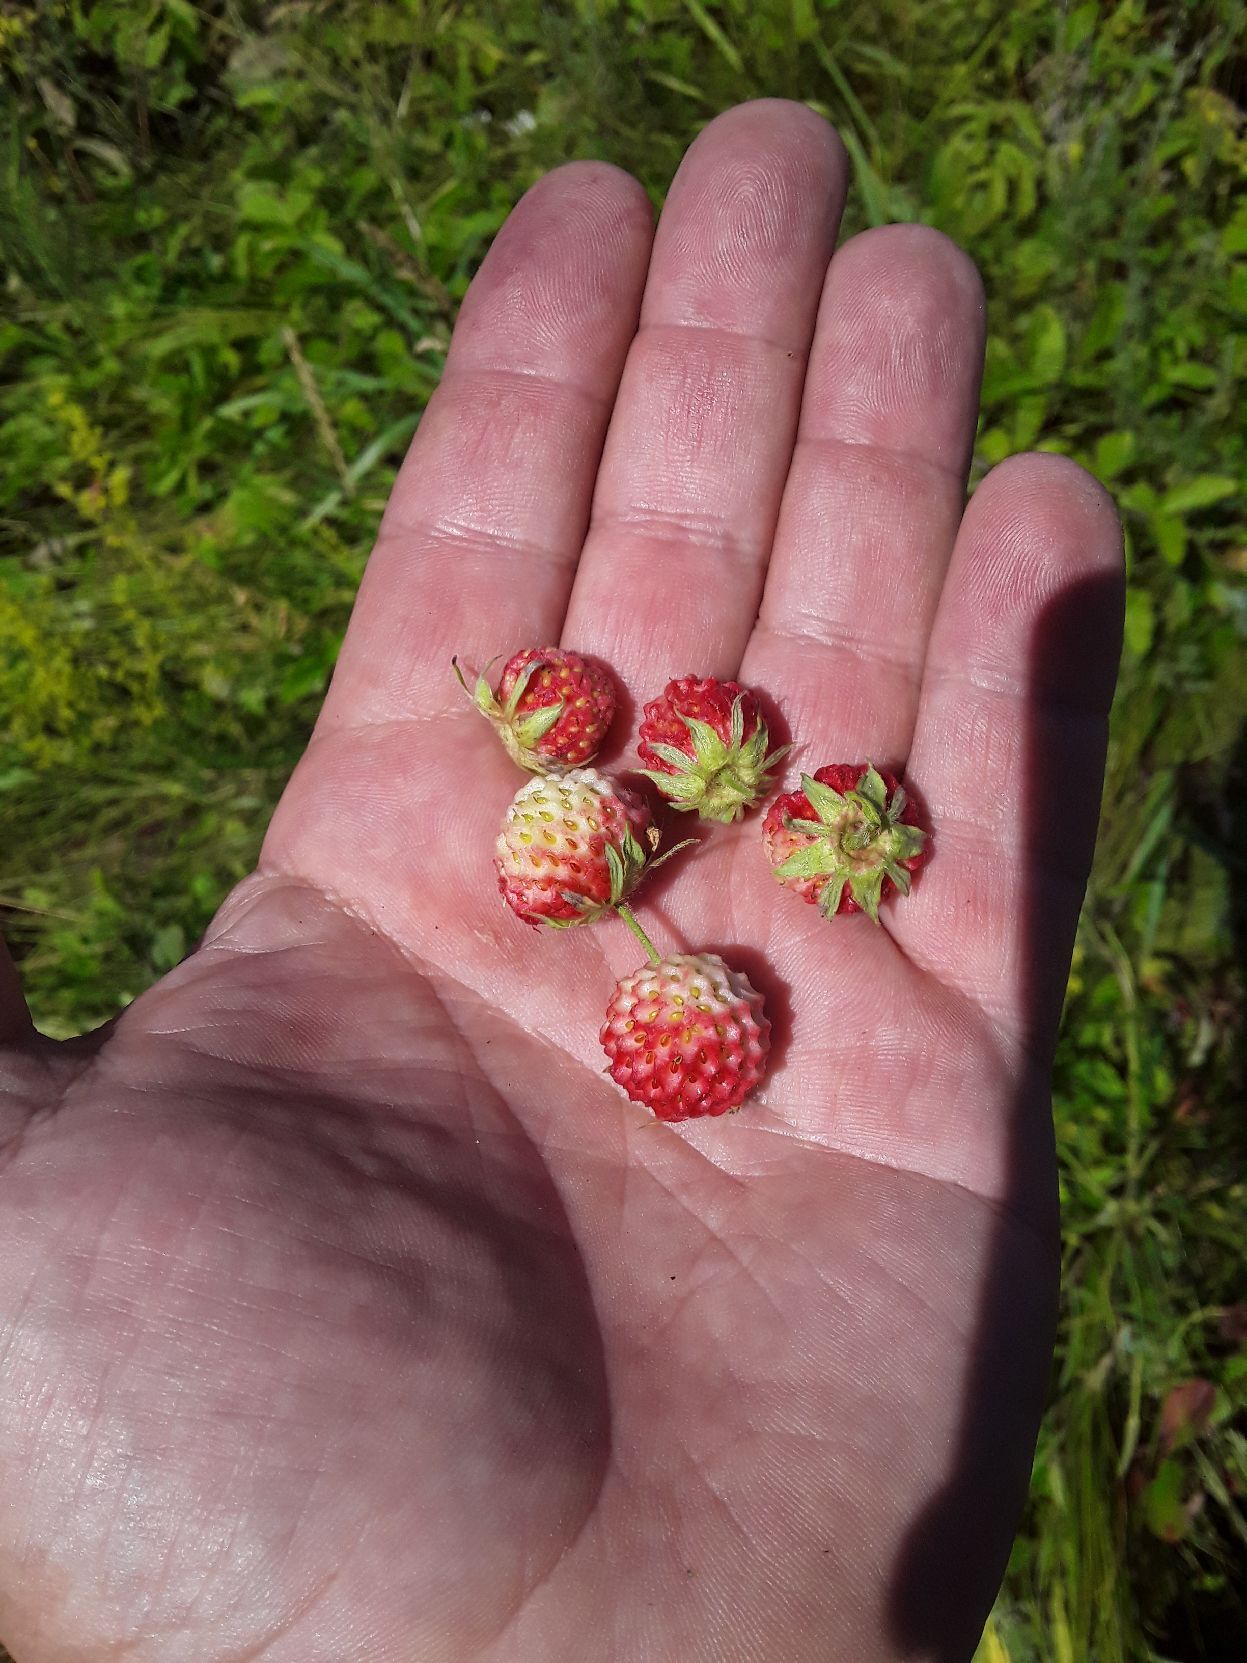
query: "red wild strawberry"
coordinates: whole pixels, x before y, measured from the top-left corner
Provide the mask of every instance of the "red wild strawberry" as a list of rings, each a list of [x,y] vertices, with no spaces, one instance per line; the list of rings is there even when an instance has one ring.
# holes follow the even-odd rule
[[[518,651],[506,662],[496,692],[490,689],[486,671],[479,676],[471,696],[478,709],[493,723],[509,754],[522,767],[532,773],[553,773],[587,763],[597,754],[613,718],[616,699],[613,681],[605,668],[572,652],[553,647]],[[456,661],[451,661],[462,686],[468,688]]]
[[[778,880],[831,918],[838,912],[864,911],[877,923],[879,904],[894,892],[909,894],[910,876],[926,859],[926,834],[917,824],[916,809],[895,777],[866,765],[830,765],[802,778],[802,789],[779,797],[768,810],[763,828],[765,846]]]
[[[694,1117],[718,1115],[738,1107],[763,1077],[770,1040],[770,1024],[763,1010],[763,999],[742,973],[733,970],[716,954],[658,956],[620,981],[610,999],[600,1038],[609,1061],[609,1073],[631,1099],[649,1107],[659,1119],[672,1122]]]
[[[563,927],[592,921],[625,899],[643,872],[656,835],[651,829],[649,810],[640,797],[592,769],[574,769],[558,777],[536,778],[521,787],[509,807],[496,845],[495,862],[500,891],[507,905],[525,922]]]
[[[660,697],[646,704],[637,747],[641,760],[648,765],[643,771],[677,810],[695,810],[701,818],[726,823],[734,821],[770,790],[772,767],[790,748],[786,746],[768,753],[769,736],[755,694],[734,682],[688,676],[670,681]]]

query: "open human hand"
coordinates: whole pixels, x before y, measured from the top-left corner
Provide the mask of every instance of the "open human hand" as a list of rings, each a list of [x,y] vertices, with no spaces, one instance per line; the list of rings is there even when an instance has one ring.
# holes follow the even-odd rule
[[[199,950],[99,1035],[58,1048],[34,1036],[14,979],[0,977],[0,1636],[24,1663],[792,1663],[969,1657],[1001,1573],[1024,1488],[1050,1353],[1057,1261],[1048,1082],[1055,1029],[1094,831],[1121,612],[1119,527],[1100,487],[1059,456],[1018,457],[990,473],[964,508],[985,332],[980,284],[966,256],[923,226],[877,228],[833,251],[845,161],[831,129],[805,107],[766,100],[721,115],[690,148],[654,235],[644,191],[611,166],[576,162],[538,183],[503,227],[464,304],[443,378],[400,473],[319,724],[271,825],[258,871],[226,900]],[[500,906],[489,861],[501,814],[521,778],[455,684],[449,661],[559,641],[603,659],[639,706],[676,673],[734,676],[765,694],[798,748],[788,772],[867,757],[907,777],[934,833],[923,880],[875,926],[860,915],[827,922],[773,881],[755,814],[676,857],[636,904],[659,949],[719,950],[765,992],[776,1033],[769,1078],[738,1116],[663,1127],[604,1078],[597,1032],[609,990],[640,952],[616,919],[561,933],[528,930]],[[626,767],[626,730],[600,761]]]

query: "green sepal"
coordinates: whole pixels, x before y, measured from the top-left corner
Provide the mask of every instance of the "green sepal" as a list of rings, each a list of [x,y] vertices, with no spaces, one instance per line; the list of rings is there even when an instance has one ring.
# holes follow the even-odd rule
[[[887,788],[884,780],[872,764],[868,764],[867,770],[854,787],[852,794],[860,799],[862,805],[874,810],[876,823],[880,823],[888,812]],[[893,813],[899,813],[894,804]]]
[[[899,862],[913,857],[921,852],[926,843],[926,833],[919,827],[908,824],[898,824],[891,828],[889,839],[889,857]]]
[[[882,899],[882,888],[886,869],[881,865],[866,872],[855,873],[848,880],[850,894],[859,907],[874,923],[879,924],[879,906]]]
[[[795,851],[773,870],[777,879],[800,878],[815,878],[836,872],[839,866],[838,852],[821,842]]]
[[[560,895],[566,903],[576,908],[580,916],[573,918],[554,918],[542,916],[539,921],[548,927],[555,929],[567,929],[595,921],[601,914],[604,909],[587,902],[584,898],[564,890]]]
[[[696,846],[700,840],[692,838],[682,840],[665,851],[659,856],[650,860],[647,871],[651,872],[662,866],[677,853],[690,846]]]
[[[611,842],[606,842],[604,850],[611,881],[609,906],[618,906],[628,895],[635,886],[645,868],[649,853],[640,843],[629,827],[624,834],[621,849]]]
[[[504,706],[500,707],[504,720],[511,721],[532,677],[542,665],[543,661],[539,658],[530,661],[519,673]]]
[[[708,771],[716,771],[727,764],[730,759],[729,750],[713,727],[699,719],[682,714],[681,718],[687,727],[694,746],[694,759],[684,758],[685,766],[690,766],[690,761]],[[656,746],[656,754],[662,754]]]
[[[610,890],[612,903],[616,903],[622,898],[627,880],[627,875],[624,860],[614,845],[608,842],[605,846],[605,854],[610,876]]]
[[[889,859],[884,862],[883,870],[892,881],[899,893],[906,896],[911,892],[911,874],[905,867],[897,864],[894,860]]]
[[[456,656],[452,656],[451,664],[452,670],[461,687],[481,713],[492,721],[497,720],[501,713],[487,679],[488,665],[478,676],[474,687],[470,689]],[[489,663],[497,662],[496,658]]]
[[[638,773],[653,782],[675,807],[695,807],[697,800],[705,793],[705,782],[693,774],[673,775],[656,770],[638,769]]]
[[[827,877],[819,897],[820,912],[831,918],[840,908],[846,887],[855,905],[877,924],[886,880],[890,880],[900,894],[909,895],[912,877],[904,864],[922,852],[927,834],[919,827],[898,822],[909,796],[898,786],[889,802],[886,781],[870,763],[854,788],[842,793],[804,774],[801,783],[817,820],[784,816],[785,830],[811,840],[774,870],[779,880]]]
[[[733,701],[729,718],[729,749],[734,753],[741,752],[744,740],[743,694],[738,694]],[[765,733],[764,724],[760,723],[757,732]]]
[[[517,741],[522,747],[531,749],[553,728],[563,714],[565,702],[561,699],[555,703],[532,712],[512,725]]]
[[[811,776],[803,774],[801,778],[802,788],[812,808],[821,821],[827,824],[840,817],[848,806],[846,798],[831,787],[816,780]]]
[[[654,783],[671,804],[680,811],[695,810],[703,820],[726,824],[734,822],[769,791],[773,782],[769,770],[793,748],[788,744],[767,754],[768,733],[761,720],[747,741],[744,737],[745,694],[739,694],[732,702],[727,740],[722,739],[716,729],[702,719],[679,713],[689,735],[692,752],[661,743],[650,743],[649,750],[672,770],[638,770]]]
[[[842,874],[830,878],[820,894],[818,904],[823,917],[832,918],[839,910],[847,878]]]
[[[695,760],[685,752],[663,743],[654,743],[649,747],[654,754],[677,770],[676,779],[690,772]],[[671,780],[673,776],[666,774],[650,776]]]

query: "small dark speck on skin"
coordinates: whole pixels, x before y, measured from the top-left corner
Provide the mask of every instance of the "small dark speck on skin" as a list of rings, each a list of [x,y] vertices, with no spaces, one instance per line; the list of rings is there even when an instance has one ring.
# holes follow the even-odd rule
[[[669,1279],[674,1280],[676,1279],[676,1275],[672,1274]]]

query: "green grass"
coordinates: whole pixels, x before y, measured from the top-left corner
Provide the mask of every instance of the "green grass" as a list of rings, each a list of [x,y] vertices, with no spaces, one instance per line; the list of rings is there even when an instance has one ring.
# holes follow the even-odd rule
[[[282,8],[170,0],[0,6],[0,448],[0,908],[42,1026],[63,1035],[100,1021],[179,959],[255,854],[267,813],[308,732],[395,464],[439,373],[455,308],[493,233],[525,186],[568,156],[603,156],[637,172],[657,201],[690,137],[718,110],[758,93],[802,97],[839,123],[857,174],[849,229],[898,217],[938,224],[973,252],[991,297],[990,350],[974,477],[1012,450],[1033,446],[1071,453],[1106,480],[1123,506],[1131,565],[1127,642],[1099,855],[1075,962],[1056,1077],[1067,1269],[1060,1345],[1027,1515],[981,1663],[1110,1663],[1243,1656],[1247,1624],[1229,1573],[1247,1549],[1244,1311],[1243,987],[1234,959],[1247,942],[1247,545],[1236,499],[1247,450],[1235,395],[1247,364],[1247,132],[1240,112],[1243,15],[1233,0],[1057,6],[1046,0],[586,0],[563,5],[354,0]]]

